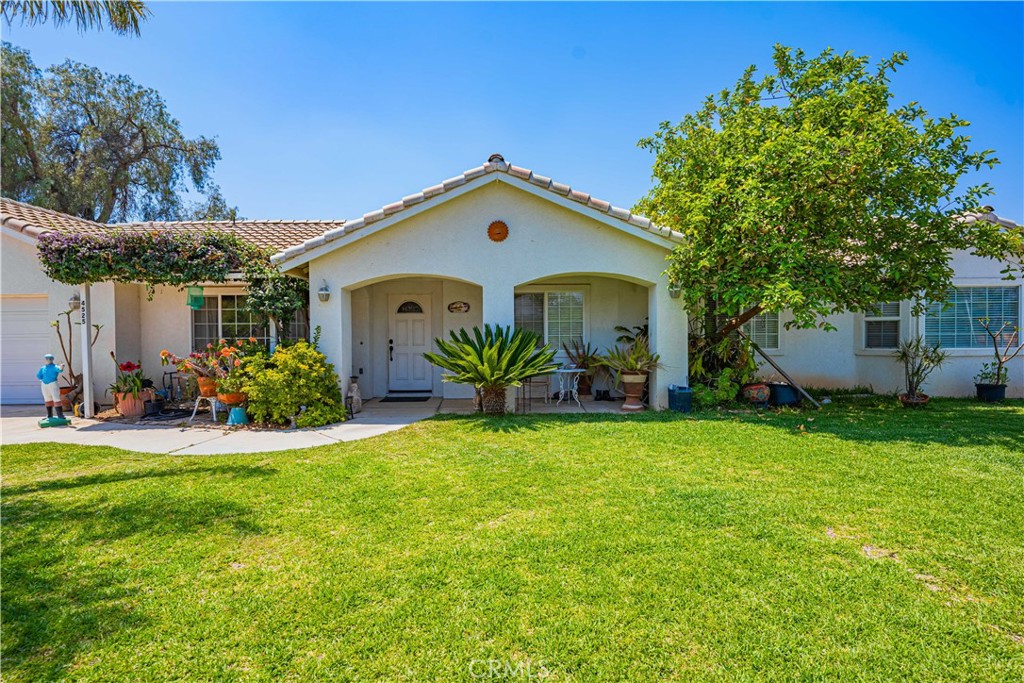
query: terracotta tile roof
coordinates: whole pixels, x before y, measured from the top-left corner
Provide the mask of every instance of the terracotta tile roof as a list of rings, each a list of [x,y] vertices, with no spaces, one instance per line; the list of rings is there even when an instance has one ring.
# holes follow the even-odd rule
[[[88,234],[103,234],[113,230],[160,230],[193,231],[213,230],[232,233],[249,243],[272,250],[281,250],[300,243],[342,226],[344,221],[247,220],[232,221],[187,221],[141,222],[108,225],[82,219],[58,212],[0,197],[0,224],[35,239],[44,232],[55,231]]]
[[[44,232],[52,231],[99,234],[109,230],[108,226],[55,211],[5,198],[0,198],[0,222],[3,226],[22,233],[31,238],[36,238]]]
[[[110,228],[125,230],[153,230],[198,231],[212,230],[234,234],[245,242],[274,251],[279,251],[304,242],[330,230],[340,228],[344,225],[344,221],[288,220],[239,220],[234,222],[230,221],[166,221],[113,224]]]
[[[319,236],[283,250],[271,258],[276,263],[281,263],[305,252],[342,237],[413,206],[432,199],[463,185],[492,174],[503,173],[583,205],[595,211],[622,221],[639,230],[660,236],[675,242],[681,241],[682,237],[680,233],[653,224],[650,219],[616,206],[527,169],[509,164],[499,154],[490,156],[488,162],[435,185],[352,220],[345,222],[344,226],[332,229]]]

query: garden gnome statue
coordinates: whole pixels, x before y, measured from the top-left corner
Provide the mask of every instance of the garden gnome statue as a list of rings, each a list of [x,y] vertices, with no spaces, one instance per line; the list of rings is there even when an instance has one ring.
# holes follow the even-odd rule
[[[348,394],[348,398],[350,399],[351,409],[353,414],[358,413],[361,411],[363,400],[362,402],[361,392],[358,385],[358,378],[354,376],[349,379],[351,379],[350,388]]]
[[[36,375],[41,384],[41,390],[47,410],[47,418],[40,420],[39,425],[45,427],[71,424],[69,420],[64,416],[58,384],[59,375],[64,369],[64,365],[55,365],[53,354],[48,353],[44,355],[45,363],[38,371]],[[54,410],[58,413],[54,417]]]

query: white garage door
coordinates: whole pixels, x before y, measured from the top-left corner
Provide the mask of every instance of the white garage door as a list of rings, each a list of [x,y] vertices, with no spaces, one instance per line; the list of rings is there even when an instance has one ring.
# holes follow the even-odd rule
[[[10,296],[0,297],[0,403],[11,404],[40,403],[42,399],[35,374],[43,362],[43,354],[54,351],[48,348],[50,341],[50,328],[47,309],[48,305],[47,296]]]

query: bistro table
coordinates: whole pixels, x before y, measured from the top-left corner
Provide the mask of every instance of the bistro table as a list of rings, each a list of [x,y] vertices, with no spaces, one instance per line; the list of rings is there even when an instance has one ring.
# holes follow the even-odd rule
[[[579,399],[578,386],[581,375],[586,372],[585,368],[571,366],[569,367],[560,368],[554,372],[558,376],[559,396],[556,406],[561,404],[562,400],[570,401],[574,400],[581,409],[582,407]]]

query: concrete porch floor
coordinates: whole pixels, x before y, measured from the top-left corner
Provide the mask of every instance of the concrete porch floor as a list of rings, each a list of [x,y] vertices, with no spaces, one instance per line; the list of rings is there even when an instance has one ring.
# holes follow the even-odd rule
[[[546,404],[542,398],[534,398],[530,403],[529,411],[516,411],[532,414],[620,414],[623,400],[618,398],[611,401],[594,401],[592,397],[581,397],[580,406],[574,401],[563,401],[558,406],[553,398]],[[440,404],[436,412],[443,414],[474,414],[473,403],[471,399],[440,399]],[[381,408],[389,408],[397,404],[380,404]],[[379,400],[373,399],[374,403]]]

